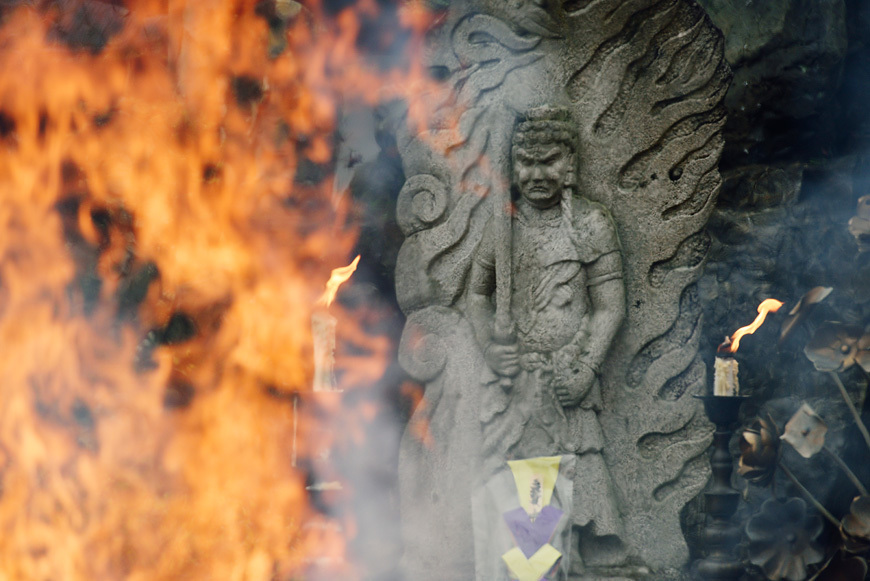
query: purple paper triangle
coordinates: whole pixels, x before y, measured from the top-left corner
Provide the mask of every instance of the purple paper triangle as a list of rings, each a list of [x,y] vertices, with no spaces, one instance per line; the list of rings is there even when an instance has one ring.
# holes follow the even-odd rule
[[[549,505],[544,507],[533,522],[522,507],[504,513],[503,517],[517,545],[528,559],[537,552],[541,547],[550,542],[553,534],[564,512]]]

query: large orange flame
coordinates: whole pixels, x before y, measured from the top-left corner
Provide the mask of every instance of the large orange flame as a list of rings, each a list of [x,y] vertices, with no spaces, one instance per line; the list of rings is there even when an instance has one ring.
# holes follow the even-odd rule
[[[338,106],[345,93],[372,104],[390,89],[396,98],[415,82],[415,68],[376,70],[356,50],[362,10],[374,10],[375,2],[362,2],[327,21],[314,1],[304,9],[282,0],[283,19],[257,12],[270,3],[241,0],[129,0],[125,3],[78,0],[71,2],[19,3],[0,10],[0,344],[0,580],[258,580],[332,577],[350,580],[362,573],[346,561],[346,545],[356,529],[353,520],[312,507],[306,484],[324,449],[360,435],[371,411],[345,408],[346,400],[326,401],[339,429],[325,429],[311,405],[298,406],[300,470],[291,465],[294,394],[309,391],[313,374],[311,316],[330,265],[344,261],[355,242],[346,204],[334,204],[330,171]],[[383,374],[392,346],[390,339],[369,331],[371,314],[334,307],[341,335],[336,358],[345,391],[367,386]]]
[[[762,301],[756,310],[759,314],[751,324],[740,328],[731,337],[731,343],[726,349],[732,353],[736,352],[739,346],[740,341],[743,336],[749,334],[753,334],[763,323],[769,313],[778,311],[783,305],[783,303],[773,298]]]

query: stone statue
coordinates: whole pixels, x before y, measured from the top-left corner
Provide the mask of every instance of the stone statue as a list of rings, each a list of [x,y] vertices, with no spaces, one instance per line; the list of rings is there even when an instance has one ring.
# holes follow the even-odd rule
[[[529,579],[677,579],[689,556],[680,516],[709,479],[708,448],[713,430],[691,394],[705,389],[706,367],[698,355],[700,308],[696,286],[710,241],[704,229],[722,182],[716,166],[722,149],[723,98],[730,79],[721,36],[694,0],[454,0],[432,4],[443,7],[427,37],[424,65],[434,76],[411,114],[408,104],[391,103],[383,118],[384,130],[394,134],[406,180],[397,198],[396,219],[404,237],[396,262],[396,297],[407,319],[399,349],[399,363],[425,388],[400,445],[399,473],[405,577],[416,581]],[[537,539],[530,546],[486,549],[493,537],[479,532],[509,521]],[[512,495],[529,517],[498,506],[499,495]],[[538,561],[529,556],[539,545],[544,552]]]
[[[526,113],[513,134],[511,161],[516,200],[513,212],[495,213],[486,225],[471,268],[467,311],[491,374],[481,397],[482,456],[493,473],[508,460],[566,454],[576,454],[572,524],[589,529],[580,544],[589,561],[602,554],[593,537],[619,535],[622,531],[607,468],[600,454],[604,445],[597,415],[601,408],[599,377],[604,359],[626,312],[620,246],[611,216],[603,206],[576,195],[577,133],[568,110],[541,106]],[[497,251],[507,249],[501,267],[510,269],[511,292],[496,293]],[[497,329],[494,300],[508,302],[511,329]],[[498,220],[509,221],[502,237],[496,235]]]

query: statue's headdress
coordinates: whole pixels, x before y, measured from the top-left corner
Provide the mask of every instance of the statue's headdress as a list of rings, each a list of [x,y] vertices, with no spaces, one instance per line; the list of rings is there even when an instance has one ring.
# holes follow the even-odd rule
[[[573,153],[577,153],[578,139],[578,132],[569,110],[560,107],[544,106],[531,109],[519,118],[513,136],[513,145],[519,147],[530,147],[535,145],[556,143],[565,144]]]

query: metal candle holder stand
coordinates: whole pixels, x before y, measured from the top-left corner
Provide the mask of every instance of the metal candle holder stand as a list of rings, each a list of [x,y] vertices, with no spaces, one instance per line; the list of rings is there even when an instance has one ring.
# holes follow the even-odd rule
[[[712,480],[705,494],[705,510],[708,518],[702,537],[705,557],[696,561],[693,568],[698,579],[722,581],[738,580],[744,572],[744,564],[734,552],[741,537],[741,529],[730,520],[737,509],[740,496],[739,492],[731,486],[732,458],[729,448],[729,443],[734,431],[733,426],[737,423],[740,406],[748,396],[708,396],[694,396],[703,401],[706,415],[716,426],[711,457]]]

